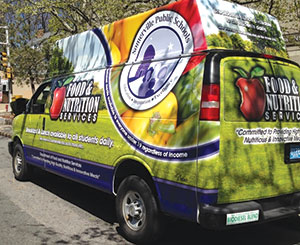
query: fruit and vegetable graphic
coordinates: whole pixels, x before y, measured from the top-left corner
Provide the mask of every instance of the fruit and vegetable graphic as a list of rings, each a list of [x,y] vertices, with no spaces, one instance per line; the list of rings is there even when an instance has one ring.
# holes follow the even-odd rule
[[[155,9],[140,14],[134,18],[128,18],[121,20],[115,22],[104,26],[102,30],[105,35],[109,45],[111,52],[114,64],[118,64],[127,61],[128,57],[132,43],[139,29],[141,24],[150,16],[155,13]]]
[[[200,64],[188,72],[180,78],[177,84],[167,97],[155,106],[147,110],[141,111],[137,111],[128,107],[123,101],[119,91],[119,78],[122,68],[116,68],[112,71],[111,78],[111,86],[113,98],[116,108],[121,117],[122,120],[131,132],[141,140],[148,143],[159,146],[172,147],[189,146],[197,144],[198,140],[198,136],[196,128],[199,120],[199,107],[201,96],[201,92],[200,94],[202,83],[202,72],[204,68],[204,62],[201,62]],[[210,134],[205,138],[206,133],[200,132],[199,138],[208,141],[216,136]],[[203,123],[200,128],[205,127],[204,132],[207,128]],[[142,67],[148,69],[148,67],[144,66]],[[212,130],[208,130],[208,132],[212,132]],[[215,130],[214,132],[219,132]]]
[[[159,132],[161,132],[173,134],[175,133],[175,126],[172,122],[166,123],[162,123],[161,119],[160,112],[156,111],[150,119],[150,125],[149,123],[148,133],[150,136],[154,136],[155,135]]]
[[[236,85],[239,89],[241,96],[241,101],[240,110],[247,121],[259,121],[262,117],[265,110],[266,98],[265,91],[263,86],[259,78],[263,76],[265,71],[263,67],[257,66],[251,69],[250,73],[248,73],[244,70],[242,68],[238,67],[233,68],[233,71],[239,74],[241,76],[236,80]]]
[[[177,125],[177,120],[178,104],[175,95],[171,92],[165,99],[158,104],[152,108],[144,111],[137,111],[130,109],[125,112],[121,116],[123,121],[133,134],[144,141],[151,144],[159,146],[166,146],[167,142],[171,135],[175,133],[175,129]]]
[[[67,85],[73,81],[74,77],[74,76],[70,77],[69,77],[62,81],[57,81],[57,87],[55,88],[53,93],[52,104],[50,108],[50,116],[52,120],[57,120],[61,112],[64,102],[66,94],[66,85]]]

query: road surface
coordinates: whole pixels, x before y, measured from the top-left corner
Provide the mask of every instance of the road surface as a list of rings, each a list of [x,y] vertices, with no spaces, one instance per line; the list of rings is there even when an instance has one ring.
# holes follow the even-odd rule
[[[16,181],[13,176],[11,168],[11,158],[7,149],[8,139],[0,136],[0,154],[1,158],[0,165],[0,244],[10,245],[60,244],[83,244],[87,245],[94,244],[130,244],[119,235],[114,208],[114,198],[109,195],[93,189],[40,170],[36,170],[31,181],[23,182]],[[215,245],[228,244],[251,245],[267,244],[278,245],[300,245],[300,218],[295,217],[265,224],[242,227],[224,231],[208,231],[196,224],[179,220],[175,220],[169,223],[167,227],[161,242],[156,244],[166,245],[181,244],[204,244]]]

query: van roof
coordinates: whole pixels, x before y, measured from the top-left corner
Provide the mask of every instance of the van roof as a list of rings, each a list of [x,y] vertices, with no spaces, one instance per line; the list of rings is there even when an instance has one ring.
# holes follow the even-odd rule
[[[201,51],[215,49],[239,50],[272,55],[288,58],[284,40],[277,19],[270,15],[229,2],[218,0],[182,0],[152,10],[117,21],[107,25],[62,39],[57,42],[58,47],[63,50],[63,54],[73,66],[72,72],[79,72],[127,63],[142,62],[146,60],[155,60],[166,59],[188,55]],[[148,46],[148,55],[141,56],[140,53],[145,51]]]

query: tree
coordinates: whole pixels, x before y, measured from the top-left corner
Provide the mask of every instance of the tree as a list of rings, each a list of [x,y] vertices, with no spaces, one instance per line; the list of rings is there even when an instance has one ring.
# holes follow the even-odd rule
[[[227,33],[223,31],[220,31],[218,35],[220,36],[220,37],[224,42],[224,46],[225,48],[229,48],[229,49],[233,47],[234,43],[233,45],[233,41],[231,37],[229,37]]]
[[[0,0],[1,7],[0,14],[0,23],[8,23],[10,28],[11,62],[14,69],[14,73],[17,83],[25,83],[30,84],[33,92],[36,85],[45,79],[47,75],[52,75],[54,70],[47,70],[47,66],[50,60],[52,55],[58,55],[57,50],[51,48],[56,40],[96,27],[102,26],[106,24],[133,14],[166,4],[170,0],[128,0],[124,1],[118,0],[84,0],[80,1],[76,0],[55,0],[51,1],[47,0]],[[42,34],[52,34],[45,39]],[[53,69],[53,62],[49,68]]]
[[[9,24],[10,29],[11,57],[11,63],[14,68],[15,76],[20,83],[30,83],[32,88],[45,78],[46,74],[51,74],[45,68],[50,60],[52,53],[51,48],[55,41],[64,37],[84,31],[95,27],[99,27],[116,20],[166,4],[171,0],[85,0],[50,0],[0,0],[1,7],[0,14],[0,24]],[[300,32],[300,0],[232,0],[231,1],[269,13],[277,17],[280,21],[284,31],[294,32]],[[52,34],[45,39],[41,33]],[[34,47],[34,50],[30,50],[29,47]],[[229,38],[227,44],[230,45]]]
[[[24,0],[22,1],[10,0],[10,2],[23,2],[18,4],[17,14],[29,14],[35,16],[45,14],[52,17],[49,22],[49,27],[53,33],[65,35],[75,34],[91,28],[99,27],[117,20],[124,18],[128,16],[148,10],[152,8],[166,4],[171,0],[127,0],[123,1],[119,0],[80,0],[82,1],[74,0],[55,0],[51,1],[47,0]]]
[[[239,34],[233,33],[235,34],[230,35],[230,38],[232,42],[233,46],[234,49],[239,50],[246,50],[246,46],[244,42],[244,41]]]
[[[3,4],[5,10],[1,9],[0,13],[4,13],[1,22],[4,21],[9,26],[10,44],[10,61],[14,71],[15,83],[30,84],[33,93],[35,89],[35,84],[37,84],[44,80],[45,76],[44,75],[47,70],[47,64],[49,60],[50,48],[50,44],[41,45],[42,40],[39,40],[39,36],[40,30],[48,31],[49,16],[44,13],[38,15],[34,15],[23,13],[19,13],[18,10],[23,6],[21,1],[4,0],[0,2]]]
[[[35,84],[39,84],[44,80],[45,76],[45,72],[47,68],[47,63],[45,60],[45,55],[43,51],[39,50],[26,46],[20,47],[13,49],[11,62],[13,66],[14,70],[15,81],[19,84],[29,84],[33,94],[35,90]]]
[[[279,53],[281,50],[285,50],[285,44],[280,32],[277,27],[274,21],[269,22],[265,15],[258,13],[254,14],[255,20],[254,20],[250,22],[251,26],[247,27],[247,31],[253,35],[249,37],[253,42],[257,44],[258,48],[263,52],[266,47],[276,49]],[[260,22],[265,22],[271,25],[268,25],[270,26],[265,25],[263,31],[259,28],[261,25],[257,23],[262,23]],[[259,37],[261,36],[265,37],[263,38]]]
[[[51,58],[49,62],[47,74],[47,77],[52,77],[57,75],[62,74],[66,75],[72,72],[74,69],[71,62],[66,58],[63,56],[63,52],[59,47],[55,47],[53,50]]]

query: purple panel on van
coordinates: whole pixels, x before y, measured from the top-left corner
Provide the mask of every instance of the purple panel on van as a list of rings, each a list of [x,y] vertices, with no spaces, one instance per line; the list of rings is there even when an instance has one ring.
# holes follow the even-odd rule
[[[197,221],[197,210],[198,204],[212,204],[216,203],[218,194],[218,190],[212,189],[208,190],[182,184],[154,177],[153,179],[155,183],[158,192],[158,196],[160,203],[161,208],[164,212],[189,220],[193,221]]]
[[[49,151],[44,150],[37,148],[25,145],[24,148],[25,160],[34,165],[45,167],[46,169],[70,178],[90,185],[110,193],[112,192],[112,182],[114,170],[114,167],[109,166],[102,164],[73,157]]]

